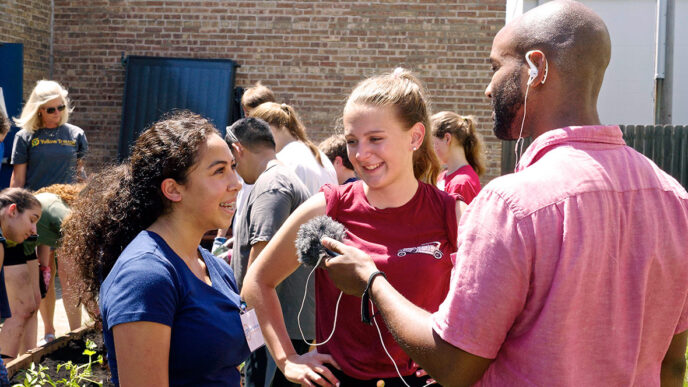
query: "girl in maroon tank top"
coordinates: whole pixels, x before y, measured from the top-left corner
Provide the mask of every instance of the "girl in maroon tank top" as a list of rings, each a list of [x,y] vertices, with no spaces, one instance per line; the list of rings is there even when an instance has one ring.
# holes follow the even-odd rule
[[[439,162],[433,148],[430,130],[430,117],[424,89],[419,80],[406,70],[398,69],[391,73],[367,79],[358,84],[348,99],[342,115],[349,159],[361,180],[345,186],[326,186],[297,209],[282,226],[247,272],[242,293],[250,307],[255,308],[270,353],[286,377],[294,383],[310,385],[375,385],[379,379],[384,379],[387,386],[402,384],[396,369],[410,385],[425,385],[425,379],[414,377],[417,367],[395,342],[379,316],[374,317],[382,332],[382,342],[392,358],[388,357],[375,327],[364,324],[360,320],[361,302],[359,297],[343,296],[338,309],[337,322],[334,315],[339,292],[322,269],[316,271],[316,338],[318,343],[325,341],[336,324],[331,341],[304,355],[297,355],[288,337],[275,289],[278,284],[299,266],[294,241],[300,225],[317,216],[327,214],[347,227],[347,243],[369,254],[395,287],[413,302],[431,312],[436,310],[448,291],[451,263],[449,255],[456,250],[456,243],[459,203],[455,197],[440,191],[434,186],[439,172]]]
[[[481,189],[479,177],[485,170],[485,157],[482,140],[475,127],[474,117],[462,116],[453,112],[444,111],[433,115],[431,119],[434,148],[442,164],[447,165],[447,170],[440,174],[437,184],[438,188],[446,192],[460,194],[468,205]]]

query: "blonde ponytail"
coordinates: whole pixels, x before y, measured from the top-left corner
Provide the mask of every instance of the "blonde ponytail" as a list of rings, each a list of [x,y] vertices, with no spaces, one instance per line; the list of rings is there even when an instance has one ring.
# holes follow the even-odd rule
[[[251,116],[262,119],[274,127],[288,130],[293,137],[302,142],[308,147],[320,166],[323,166],[319,150],[309,139],[304,126],[301,122],[295,110],[290,106],[284,103],[280,104],[272,102],[268,102],[260,105],[251,112]]]

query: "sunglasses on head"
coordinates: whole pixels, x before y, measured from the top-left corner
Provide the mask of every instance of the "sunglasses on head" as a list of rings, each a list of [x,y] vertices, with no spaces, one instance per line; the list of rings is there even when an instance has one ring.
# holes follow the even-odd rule
[[[60,105],[56,107],[53,107],[45,108],[45,110],[47,114],[51,114],[55,113],[56,110],[61,112],[65,110],[65,105]]]

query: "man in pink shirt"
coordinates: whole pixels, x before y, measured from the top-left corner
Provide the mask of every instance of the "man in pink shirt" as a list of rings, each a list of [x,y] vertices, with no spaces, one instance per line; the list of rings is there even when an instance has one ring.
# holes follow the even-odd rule
[[[361,296],[365,288],[395,337],[409,355],[443,385],[529,386],[536,385],[682,385],[685,371],[685,356],[688,320],[688,194],[678,183],[639,153],[626,146],[618,126],[601,126],[595,104],[610,57],[610,38],[603,20],[579,2],[553,1],[532,10],[505,26],[494,39],[491,56],[494,74],[485,94],[493,101],[496,136],[504,140],[528,136],[536,138],[520,160],[516,173],[495,179],[480,192],[461,219],[450,292],[438,311],[432,315],[405,300],[382,276],[372,275],[377,269],[365,253],[326,238],[325,246],[344,254],[326,263],[332,280],[347,293]],[[432,278],[415,279],[420,287]]]

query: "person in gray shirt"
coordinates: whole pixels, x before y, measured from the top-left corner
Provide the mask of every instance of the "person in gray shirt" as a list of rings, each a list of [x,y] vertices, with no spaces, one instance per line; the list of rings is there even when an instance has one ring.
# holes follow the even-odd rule
[[[85,177],[83,159],[88,149],[88,145],[84,131],[77,126],[67,123],[71,110],[67,90],[55,81],[41,80],[36,85],[23,109],[20,117],[14,121],[22,129],[15,135],[11,160],[13,171],[10,186],[26,188],[34,191],[53,184],[71,184]]]
[[[237,172],[247,184],[253,184],[253,188],[248,197],[245,210],[240,218],[235,219],[234,242],[231,263],[240,291],[248,266],[252,263],[292,212],[310,196],[310,192],[292,170],[276,159],[275,143],[268,124],[264,121],[256,118],[247,118],[238,121],[228,128],[225,140],[229,145],[235,158]],[[277,292],[289,336],[298,354],[308,352],[309,344],[303,341],[299,327],[298,315],[304,296],[305,302],[300,318],[300,325],[306,340],[312,340],[315,336],[315,302],[313,281],[307,282],[309,270],[302,266],[277,286]],[[245,365],[246,386],[289,386],[294,385],[285,378],[270,357],[266,349],[262,347],[251,354]]]

